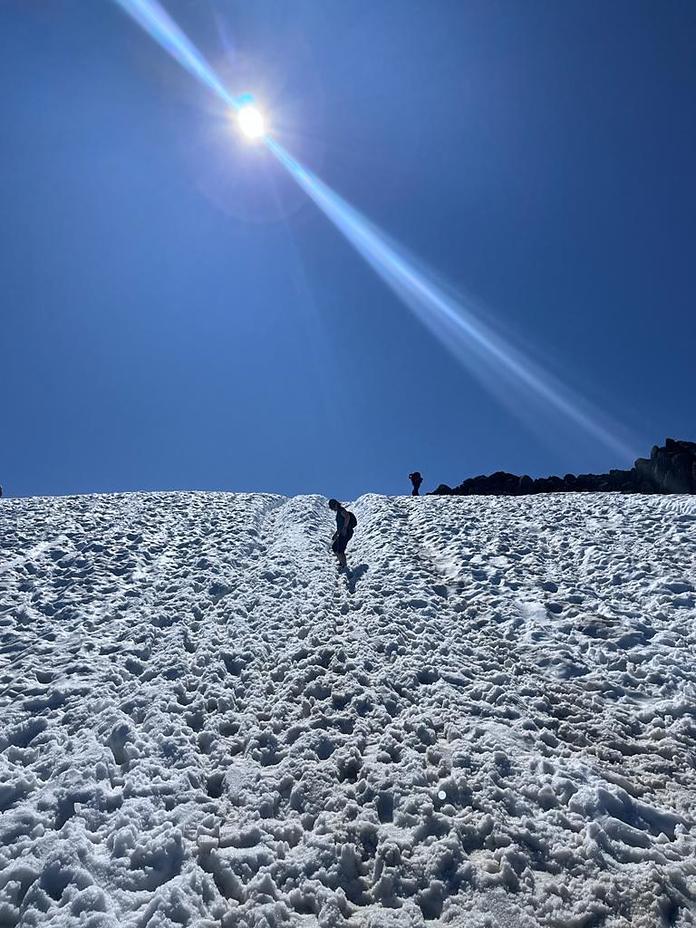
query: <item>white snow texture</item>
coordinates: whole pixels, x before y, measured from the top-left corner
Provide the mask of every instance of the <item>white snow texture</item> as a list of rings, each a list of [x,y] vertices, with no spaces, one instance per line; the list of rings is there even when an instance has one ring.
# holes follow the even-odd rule
[[[445,925],[472,928],[647,928],[696,925],[696,591],[696,503],[690,498],[573,494],[523,497],[361,498],[352,505],[359,523],[348,550],[349,574],[339,573],[328,547],[335,520],[324,498],[222,493],[170,493],[0,500],[0,925],[100,928],[296,928],[392,928]]]

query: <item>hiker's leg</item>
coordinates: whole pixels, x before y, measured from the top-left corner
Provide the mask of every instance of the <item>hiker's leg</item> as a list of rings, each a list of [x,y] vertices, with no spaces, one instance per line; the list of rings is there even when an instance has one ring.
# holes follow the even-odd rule
[[[348,534],[338,535],[334,546],[334,550],[341,566],[346,566],[346,558],[345,551],[350,535]]]

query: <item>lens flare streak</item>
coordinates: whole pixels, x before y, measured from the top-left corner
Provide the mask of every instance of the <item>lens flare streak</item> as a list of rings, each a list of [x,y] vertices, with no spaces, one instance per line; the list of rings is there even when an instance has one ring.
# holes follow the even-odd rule
[[[298,162],[275,140],[268,138],[265,143],[302,188],[389,287],[411,308],[423,324],[445,344],[460,361],[500,398],[519,404],[519,389],[551,407],[565,419],[569,419],[605,445],[629,459],[635,453],[616,436],[616,426],[601,425],[599,411],[591,411],[587,403],[494,332],[459,301],[452,298],[422,270],[418,269],[416,262],[371,222]]]
[[[141,26],[151,37],[188,71],[216,94],[221,100],[234,109],[238,109],[240,105],[239,101],[232,97],[222,84],[214,71],[172,18],[157,0],[114,0],[117,4]]]
[[[491,392],[520,412],[522,408],[520,391],[535,400],[539,406],[580,427],[587,433],[628,460],[636,453],[617,436],[617,427],[593,407],[486,325],[471,308],[447,293],[424,268],[373,224],[294,158],[268,134],[264,134],[262,119],[259,113],[247,134],[259,137],[297,183],[381,278],[417,316]],[[157,0],[114,0],[121,8],[188,71],[210,89],[238,114],[253,101],[247,93],[235,98],[224,87],[215,72]],[[243,132],[245,120],[252,123],[248,114],[242,121]]]

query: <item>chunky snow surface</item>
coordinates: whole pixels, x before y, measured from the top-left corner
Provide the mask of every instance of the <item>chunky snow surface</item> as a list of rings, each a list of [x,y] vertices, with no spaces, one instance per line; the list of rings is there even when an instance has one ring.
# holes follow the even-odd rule
[[[696,504],[685,498],[568,495],[518,498],[360,498],[353,506],[360,524],[348,552],[351,572],[340,575],[327,549],[334,520],[321,497],[179,493],[0,501],[0,925],[103,928],[410,926],[637,928],[696,924],[696,742]]]

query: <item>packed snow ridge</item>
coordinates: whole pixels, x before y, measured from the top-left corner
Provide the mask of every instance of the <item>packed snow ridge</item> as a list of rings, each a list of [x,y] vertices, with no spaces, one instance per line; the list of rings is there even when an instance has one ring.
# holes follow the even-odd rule
[[[360,523],[348,551],[350,571],[340,574],[328,549],[334,521],[324,498],[241,494],[171,493],[0,501],[0,926],[105,928],[300,928],[455,926],[502,928],[650,928],[696,924],[696,591],[696,501],[687,498],[604,495],[390,498],[366,495],[351,505]]]

